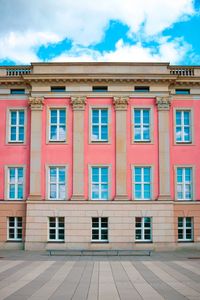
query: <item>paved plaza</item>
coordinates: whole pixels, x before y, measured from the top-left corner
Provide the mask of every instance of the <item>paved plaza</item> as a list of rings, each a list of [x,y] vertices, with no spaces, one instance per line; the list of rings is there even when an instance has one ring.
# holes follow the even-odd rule
[[[146,299],[157,300],[165,299],[172,300],[179,300],[188,299],[195,300],[200,299],[200,252],[196,251],[184,251],[152,253],[152,257],[140,256],[119,257],[105,256],[89,256],[85,257],[73,256],[54,256],[50,257],[45,253],[1,250],[0,253],[0,300],[6,299],[12,300],[16,299],[21,300],[69,299],[112,300],[132,300]]]

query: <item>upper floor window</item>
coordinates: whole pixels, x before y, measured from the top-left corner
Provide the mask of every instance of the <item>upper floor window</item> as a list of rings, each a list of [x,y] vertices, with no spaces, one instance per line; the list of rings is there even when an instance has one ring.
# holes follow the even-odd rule
[[[92,167],[91,170],[91,180],[92,178],[91,187],[91,199],[94,200],[108,200],[109,196],[108,175],[108,167]]]
[[[10,89],[10,93],[13,94],[17,94],[15,95],[21,94],[25,94],[25,89]]]
[[[65,92],[65,86],[51,86],[51,92]]]
[[[147,242],[151,242],[152,240],[152,218],[150,217],[136,217],[135,220],[135,239],[136,241]]]
[[[100,109],[94,108],[96,109],[92,109],[92,122],[91,127],[92,125],[91,132],[92,130],[91,136],[92,134],[91,140],[97,142],[107,142],[108,140],[108,109]]]
[[[149,86],[135,86],[134,90],[136,91],[134,92],[149,92],[150,88],[149,90]]]
[[[149,142],[150,140],[150,109],[134,109],[134,114],[133,118],[134,126],[134,141],[137,142]]]
[[[65,235],[65,226],[64,217],[49,217],[49,233],[48,240],[51,241],[56,241],[60,242],[64,241]]]
[[[24,141],[25,123],[25,114],[24,110],[10,110],[9,113],[9,142],[14,142],[23,143]]]
[[[8,220],[8,240],[15,240],[17,241],[22,240],[22,217],[9,217]]]
[[[190,94],[190,89],[176,89],[175,92],[175,94],[182,95],[186,95]]]
[[[8,170],[8,198],[11,199],[15,200],[19,200],[23,199],[24,195],[24,171],[23,167],[9,167]]]
[[[133,174],[134,182],[134,199],[144,200],[148,200],[151,199],[151,167],[134,167],[134,176]]]
[[[178,167],[176,171],[177,171],[176,177],[177,185],[177,199],[180,200],[191,200],[192,198],[192,168],[188,167]]]
[[[176,142],[179,143],[189,143],[192,141],[191,130],[191,111],[183,110],[176,110]]]
[[[66,141],[66,110],[64,109],[50,109],[50,127],[49,136],[49,140],[53,142],[59,142]]]
[[[66,168],[64,167],[49,167],[49,186],[48,191],[49,189],[49,194],[48,198],[52,200],[65,200],[66,198]]]
[[[178,241],[192,241],[193,239],[193,219],[190,217],[178,217]]]
[[[108,86],[93,86],[92,89],[93,92],[107,92],[108,90]]]
[[[93,217],[92,220],[92,241],[99,242],[107,242],[108,240],[108,218],[106,217],[101,218]]]

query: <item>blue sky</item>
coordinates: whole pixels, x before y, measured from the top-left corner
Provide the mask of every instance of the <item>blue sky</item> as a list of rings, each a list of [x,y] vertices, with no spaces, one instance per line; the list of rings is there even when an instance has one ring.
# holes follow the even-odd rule
[[[200,0],[100,0],[81,0],[77,1],[71,0],[0,0],[1,17],[0,22],[0,65],[30,64],[32,62],[53,61],[141,61],[145,62],[156,61],[164,61],[173,64],[180,64],[189,65],[200,64]]]

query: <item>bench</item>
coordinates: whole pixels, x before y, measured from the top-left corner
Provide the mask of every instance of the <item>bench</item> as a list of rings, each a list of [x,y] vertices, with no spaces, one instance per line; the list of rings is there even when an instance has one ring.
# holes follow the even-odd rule
[[[152,252],[152,250],[129,250],[115,249],[111,250],[101,249],[94,250],[88,249],[90,250],[84,249],[48,249],[45,251],[47,251],[49,256],[54,256],[58,255],[63,256],[67,255],[70,256],[94,256],[101,256],[105,255],[110,256],[150,256]]]

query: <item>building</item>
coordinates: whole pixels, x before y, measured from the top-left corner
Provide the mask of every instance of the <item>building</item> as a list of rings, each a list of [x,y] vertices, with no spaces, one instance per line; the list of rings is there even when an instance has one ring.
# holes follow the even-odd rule
[[[29,250],[37,250],[49,248],[124,249],[174,249],[180,247],[199,247],[200,243],[200,66],[172,66],[167,63],[34,63],[30,66],[0,67],[0,248],[23,248]]]

